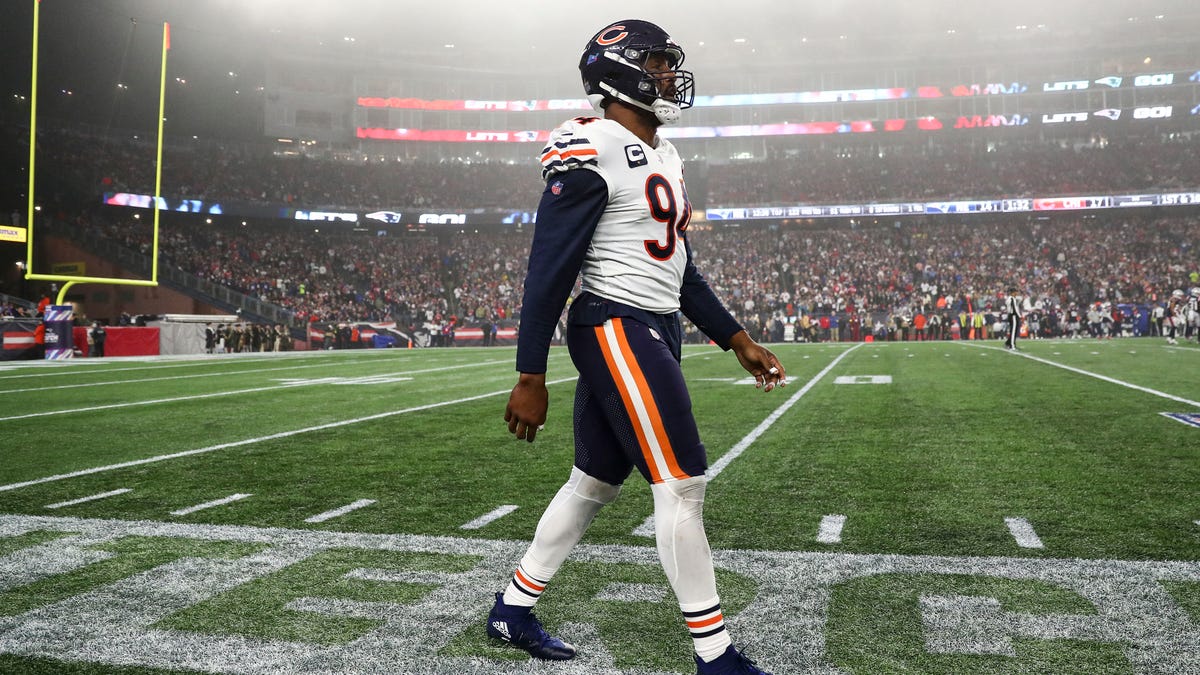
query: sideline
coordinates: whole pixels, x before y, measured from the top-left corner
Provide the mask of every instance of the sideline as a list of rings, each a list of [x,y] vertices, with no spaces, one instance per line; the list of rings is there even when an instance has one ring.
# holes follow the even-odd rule
[[[1102,375],[1031,355],[1023,351],[1016,351],[1015,355],[1037,362],[1066,370],[1078,374],[1098,379],[1113,384],[1195,407],[1200,409],[1200,402],[1188,399]],[[1008,353],[1005,348],[986,345],[971,345],[959,343],[963,346],[969,346]]]

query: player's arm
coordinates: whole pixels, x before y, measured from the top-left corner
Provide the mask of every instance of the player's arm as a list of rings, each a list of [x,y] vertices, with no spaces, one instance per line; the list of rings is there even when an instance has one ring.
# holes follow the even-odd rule
[[[525,283],[518,340],[516,367],[520,374],[504,413],[509,429],[517,438],[533,442],[539,428],[545,423],[548,406],[548,394],[545,383],[549,347],[560,315],[581,267],[595,229],[608,203],[608,186],[602,176],[591,170],[577,169],[550,176],[539,206]]]
[[[724,350],[733,350],[744,369],[755,377],[757,386],[769,392],[777,385],[785,385],[785,371],[782,365],[771,351],[755,342],[724,306],[694,264],[692,250],[686,236],[682,236],[687,256],[680,299],[681,312],[706,335]]]

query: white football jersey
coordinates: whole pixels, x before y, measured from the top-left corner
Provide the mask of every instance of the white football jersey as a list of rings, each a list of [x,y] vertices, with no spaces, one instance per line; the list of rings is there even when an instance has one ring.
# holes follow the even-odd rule
[[[692,211],[684,188],[682,162],[673,145],[659,136],[656,147],[647,146],[621,124],[611,120],[583,117],[565,122],[551,133],[547,152],[542,156],[543,176],[552,188],[555,174],[584,168],[600,174],[608,185],[609,201],[593,235],[581,271],[581,290],[655,313],[669,313],[678,310],[687,254],[679,234],[686,230]]]

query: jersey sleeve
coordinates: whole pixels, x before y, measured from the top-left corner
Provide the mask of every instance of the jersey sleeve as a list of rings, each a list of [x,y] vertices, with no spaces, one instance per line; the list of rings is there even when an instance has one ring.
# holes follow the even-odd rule
[[[682,239],[688,253],[680,295],[680,310],[690,320],[706,335],[724,350],[728,350],[730,339],[744,329],[724,306],[694,264],[692,250],[685,235]]]
[[[608,203],[608,184],[601,175],[593,171],[568,171],[551,174],[537,211],[535,230],[524,287],[516,361],[517,371],[525,373],[546,373],[549,346],[560,315],[580,270],[593,235]]]
[[[597,118],[577,118],[561,125],[551,132],[548,144],[543,150],[540,159],[542,167],[542,178],[546,181],[557,175],[580,168],[598,169],[599,151],[597,144],[587,134],[587,124]]]

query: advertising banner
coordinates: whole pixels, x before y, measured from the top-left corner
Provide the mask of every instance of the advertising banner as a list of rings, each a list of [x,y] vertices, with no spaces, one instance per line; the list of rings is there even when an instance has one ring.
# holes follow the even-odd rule
[[[35,333],[41,320],[32,318],[5,318],[0,320],[0,361],[6,361],[37,358]]]
[[[45,330],[45,360],[61,360],[73,358],[73,305],[51,305],[46,308],[43,319]]]

